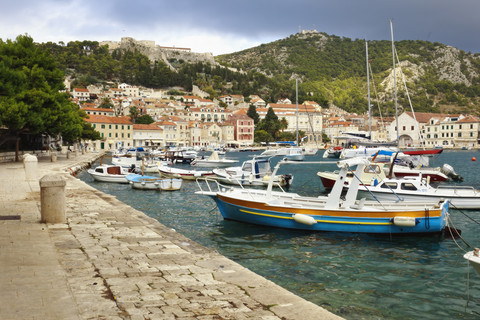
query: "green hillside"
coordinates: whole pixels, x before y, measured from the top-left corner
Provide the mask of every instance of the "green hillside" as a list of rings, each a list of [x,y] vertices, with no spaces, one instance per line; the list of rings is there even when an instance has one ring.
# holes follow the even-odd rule
[[[367,107],[366,49],[364,40],[355,40],[314,32],[295,34],[287,38],[236,53],[215,57],[219,63],[248,72],[259,72],[274,80],[290,82],[290,88],[294,77],[301,79],[302,98],[306,99],[309,95],[323,105],[333,104],[350,111],[364,112]],[[399,41],[395,43],[414,109],[418,111],[435,112],[448,110],[469,111],[473,109],[478,113],[480,90],[480,55],[468,53],[442,44],[423,41]],[[393,104],[393,85],[388,91],[386,78],[392,78],[392,46],[390,41],[368,41],[369,58],[375,85],[371,85],[372,96],[374,96],[374,89],[378,90],[380,99],[388,110]],[[404,90],[401,76],[398,73],[397,82],[400,108],[409,108],[408,100]]]

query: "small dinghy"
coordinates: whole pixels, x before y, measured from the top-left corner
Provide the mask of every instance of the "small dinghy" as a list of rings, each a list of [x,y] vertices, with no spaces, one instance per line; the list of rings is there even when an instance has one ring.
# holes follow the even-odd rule
[[[475,248],[473,251],[467,252],[464,256],[465,259],[469,261],[476,271],[476,272],[480,274],[480,250],[479,248]]]

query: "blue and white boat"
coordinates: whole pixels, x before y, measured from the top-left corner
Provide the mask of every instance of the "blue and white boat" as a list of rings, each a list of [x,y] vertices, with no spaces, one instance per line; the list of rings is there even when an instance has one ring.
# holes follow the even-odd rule
[[[137,174],[130,174],[125,177],[134,189],[151,190],[155,190],[170,191],[179,190],[182,185],[182,179],[170,178],[162,178],[153,176],[149,176]]]
[[[355,165],[361,170],[369,163],[364,159],[351,159],[337,163],[341,169],[339,177],[331,193],[325,197],[307,197],[292,193],[272,190],[273,182],[269,184],[267,190],[250,189],[239,187],[226,187],[215,181],[207,181],[204,185],[197,180],[200,190],[195,193],[212,197],[215,201],[224,219],[232,220],[266,226],[301,230],[393,234],[441,233],[447,225],[449,205],[448,200],[428,203],[424,202],[415,202],[403,203],[387,202],[383,203],[356,199],[359,181],[353,180],[347,193],[343,199],[342,194],[345,178],[350,166]],[[273,172],[274,175],[281,164],[301,164],[303,163],[280,161]],[[317,162],[302,162],[312,164]]]

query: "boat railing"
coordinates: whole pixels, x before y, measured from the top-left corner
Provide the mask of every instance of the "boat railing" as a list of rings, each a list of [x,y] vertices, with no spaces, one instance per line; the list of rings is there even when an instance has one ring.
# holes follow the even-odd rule
[[[253,199],[255,194],[257,194],[256,189],[249,188],[245,188],[241,183],[239,186],[226,185],[221,183],[217,180],[214,178],[202,177],[204,178],[197,178],[196,181],[198,187],[201,192],[205,192],[204,191],[202,187],[202,182],[205,182],[204,186],[205,186],[207,190],[205,191],[212,193],[221,192],[225,192],[228,190],[232,190],[236,187],[238,187],[247,192],[252,198]],[[282,192],[286,193],[286,191],[279,185],[281,184],[276,183],[276,186],[278,186]],[[212,187],[213,184],[213,189]]]
[[[444,190],[452,191],[453,189],[454,193],[457,193],[457,191],[463,191],[465,190],[472,191],[473,194],[476,194],[480,192],[479,190],[477,190],[472,186],[467,186],[449,185],[440,185],[435,188],[435,192],[438,191],[446,191]]]

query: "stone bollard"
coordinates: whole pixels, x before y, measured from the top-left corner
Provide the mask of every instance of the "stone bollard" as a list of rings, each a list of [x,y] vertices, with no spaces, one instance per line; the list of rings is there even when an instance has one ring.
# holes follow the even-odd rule
[[[71,155],[71,152],[67,150],[66,154],[66,158],[69,159],[70,159]]]
[[[55,174],[47,174],[39,180],[40,188],[41,214],[41,223],[66,223],[66,205],[65,192],[66,180],[61,175]]]
[[[51,162],[56,162],[57,160],[57,153],[55,152],[51,152]]]
[[[38,160],[36,156],[28,154],[24,158],[25,177],[26,181],[28,181],[37,180],[38,166]]]

